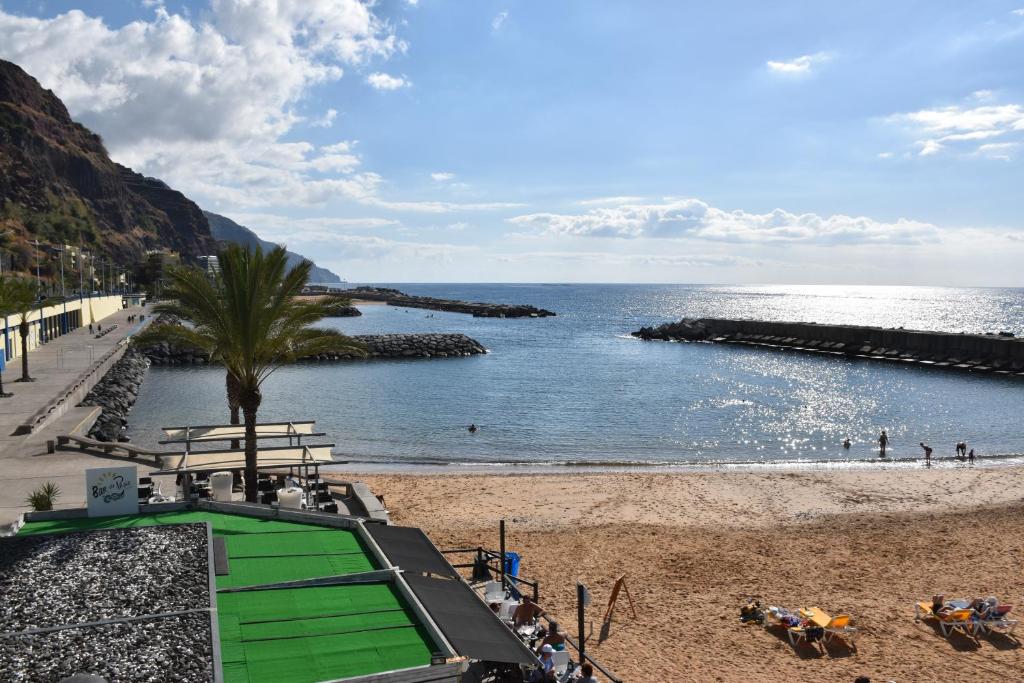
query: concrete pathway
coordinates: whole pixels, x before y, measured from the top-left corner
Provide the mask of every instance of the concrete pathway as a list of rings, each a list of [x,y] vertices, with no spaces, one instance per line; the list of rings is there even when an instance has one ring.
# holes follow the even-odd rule
[[[33,490],[49,480],[55,482],[62,490],[57,507],[82,507],[85,500],[84,469],[123,460],[63,450],[48,455],[46,441],[55,439],[56,435],[70,432],[86,421],[95,419],[99,408],[72,407],[34,433],[16,436],[12,433],[43,408],[55,400],[86,374],[92,365],[143,325],[127,322],[128,315],[147,314],[149,310],[134,306],[118,312],[100,322],[104,329],[116,324],[117,328],[97,339],[86,327],[67,334],[29,352],[29,372],[36,382],[22,383],[13,381],[21,375],[19,358],[13,359],[4,375],[4,390],[15,395],[0,401],[0,528],[14,520],[26,508],[24,499]],[[101,379],[102,372],[88,380],[93,384]],[[151,469],[140,464],[140,474]]]

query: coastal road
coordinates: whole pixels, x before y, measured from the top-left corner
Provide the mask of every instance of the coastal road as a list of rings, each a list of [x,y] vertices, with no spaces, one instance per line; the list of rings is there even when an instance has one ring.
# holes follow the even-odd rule
[[[118,326],[98,339],[85,327],[66,334],[29,352],[29,372],[36,382],[22,383],[13,381],[21,375],[19,358],[13,359],[4,374],[4,390],[15,395],[0,400],[0,472],[4,473],[0,487],[0,528],[10,523],[26,508],[24,499],[32,490],[49,481],[56,483],[62,491],[57,508],[84,506],[84,470],[113,460],[71,451],[59,451],[48,455],[46,442],[71,431],[99,413],[97,408],[69,407],[63,415],[48,422],[31,434],[14,436],[15,430],[89,374],[87,382],[95,385],[105,372],[89,372],[92,366],[143,325],[128,322],[129,315],[147,314],[149,309],[133,306],[122,310],[101,321],[103,329]]]

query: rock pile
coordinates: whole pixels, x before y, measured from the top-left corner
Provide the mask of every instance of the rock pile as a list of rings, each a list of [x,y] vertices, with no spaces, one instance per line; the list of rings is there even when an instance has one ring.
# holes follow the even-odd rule
[[[918,364],[931,367],[950,368],[1024,377],[1024,341],[1007,332],[996,334],[974,334],[885,328],[881,327],[713,318],[685,319],[655,327],[645,327],[631,334],[643,340],[722,342],[844,356]]]
[[[465,335],[453,333],[425,333],[414,334],[360,335],[352,338],[365,344],[369,354],[368,359],[419,358],[443,358],[485,354],[486,350],[480,343]],[[202,351],[177,349],[165,343],[139,349],[155,365],[188,365],[209,363],[209,356]],[[362,357],[349,354],[321,354],[304,360],[328,361],[333,360],[361,360]]]
[[[393,306],[417,308],[470,314],[476,317],[496,317],[511,318],[556,316],[554,312],[528,305],[501,304],[442,299],[430,297],[409,295],[395,289],[370,287],[363,286],[343,291],[357,299],[381,301]]]
[[[149,363],[144,355],[134,348],[129,348],[125,354],[87,395],[80,406],[101,406],[102,412],[87,435],[97,440],[111,442],[127,439],[121,435],[127,423],[127,416],[135,402]]]

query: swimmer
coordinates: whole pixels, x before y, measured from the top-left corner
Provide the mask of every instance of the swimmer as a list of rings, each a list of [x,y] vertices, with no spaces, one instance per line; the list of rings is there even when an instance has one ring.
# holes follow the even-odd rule
[[[848,437],[844,440],[843,444],[843,448],[847,450],[851,449],[851,441]]]
[[[467,427],[467,430],[471,433],[475,433],[478,429],[475,424],[472,424]]]

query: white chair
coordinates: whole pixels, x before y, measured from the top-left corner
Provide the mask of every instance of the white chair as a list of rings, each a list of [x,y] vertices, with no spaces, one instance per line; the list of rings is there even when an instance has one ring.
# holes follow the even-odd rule
[[[498,615],[501,620],[505,622],[509,622],[511,621],[515,611],[520,603],[515,600],[505,600],[501,605]]]
[[[302,496],[303,492],[301,488],[295,487],[283,488],[278,490],[278,500],[281,508],[291,508],[298,509],[302,507]]]
[[[226,501],[230,502],[232,499],[232,492],[233,476],[231,472],[224,471],[215,472],[210,475],[211,497],[217,501]]]
[[[504,588],[501,582],[495,581],[490,581],[485,584],[484,589],[484,600],[489,604],[504,602],[506,596]]]
[[[568,666],[570,658],[568,650],[557,650],[552,653],[552,662],[554,670],[559,680],[565,675]]]

